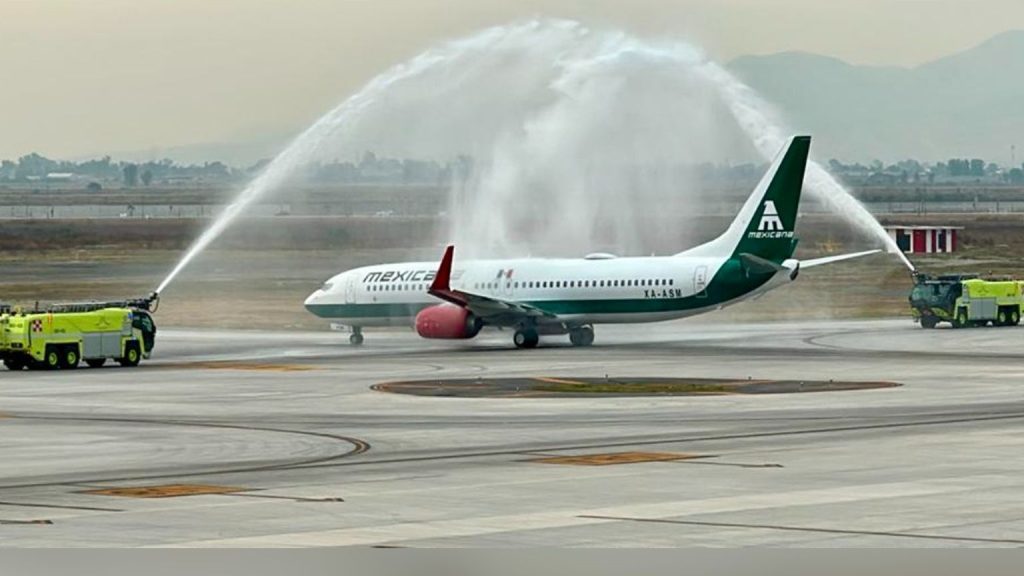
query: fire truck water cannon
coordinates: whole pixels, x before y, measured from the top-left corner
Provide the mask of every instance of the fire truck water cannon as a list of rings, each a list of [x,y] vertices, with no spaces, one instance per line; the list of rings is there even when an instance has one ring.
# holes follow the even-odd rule
[[[34,312],[46,312],[50,313],[69,312],[88,312],[112,308],[121,308],[139,310],[155,313],[159,306],[160,299],[158,293],[153,292],[144,297],[109,301],[90,301],[70,303],[54,303],[41,306],[37,301]]]

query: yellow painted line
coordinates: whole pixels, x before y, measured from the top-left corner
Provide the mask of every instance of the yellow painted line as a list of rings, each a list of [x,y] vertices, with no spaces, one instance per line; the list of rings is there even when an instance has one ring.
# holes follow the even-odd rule
[[[547,457],[528,460],[526,461],[535,463],[572,465],[593,466],[672,461],[700,458],[700,455],[685,453],[655,452],[618,452],[616,453],[608,453]]]
[[[165,485],[106,488],[82,491],[83,494],[139,498],[161,498],[186,496],[236,493],[249,490],[241,487],[189,484],[169,484]]]
[[[535,377],[534,380],[542,382],[557,384],[578,385],[586,385],[585,382],[576,381],[572,380],[556,378],[548,377]]]

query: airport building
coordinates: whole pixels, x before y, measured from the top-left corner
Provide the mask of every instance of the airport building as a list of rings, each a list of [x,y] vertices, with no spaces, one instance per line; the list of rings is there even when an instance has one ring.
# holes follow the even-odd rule
[[[955,226],[889,225],[884,228],[903,252],[912,254],[929,253],[950,253],[956,251],[959,244],[959,234],[963,227]]]

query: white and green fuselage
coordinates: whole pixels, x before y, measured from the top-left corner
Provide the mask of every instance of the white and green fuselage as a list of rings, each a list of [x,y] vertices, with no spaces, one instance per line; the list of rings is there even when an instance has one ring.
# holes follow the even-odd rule
[[[453,261],[453,247],[449,247],[441,263],[419,262],[377,265],[353,269],[335,276],[306,300],[306,308],[315,315],[355,328],[354,342],[361,342],[361,327],[409,324],[414,321],[418,332],[428,338],[472,338],[483,325],[515,327],[517,344],[532,348],[538,334],[569,333],[574,343],[590,344],[593,324],[654,322],[682,318],[728,306],[794,280],[801,266],[807,267],[874,252],[835,256],[802,262],[792,258],[796,244],[795,227],[810,138],[801,136],[789,140],[727,230],[714,240],[681,253],[662,257],[618,257],[602,254],[573,259],[530,258],[501,260]]]
[[[608,257],[603,256],[574,259],[521,259],[468,261],[454,265],[451,278],[451,288],[500,299],[521,302],[551,313],[555,318],[540,317],[537,322],[556,324],[640,323],[675,319],[702,313],[735,303],[791,280],[797,263],[787,263],[793,268],[768,274],[748,274],[739,259],[704,257]],[[414,262],[356,268],[333,277],[306,306],[313,314],[353,326],[367,327],[410,324],[420,311],[439,302],[427,292],[437,270],[437,262]]]

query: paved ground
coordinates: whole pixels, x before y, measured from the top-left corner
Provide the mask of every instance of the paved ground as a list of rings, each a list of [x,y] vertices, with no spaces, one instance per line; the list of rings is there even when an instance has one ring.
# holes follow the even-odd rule
[[[63,373],[0,373],[0,546],[294,546],[345,545],[444,546],[1019,546],[1024,544],[1024,368],[1024,329],[922,330],[905,321],[717,324],[684,322],[598,330],[597,346],[574,350],[558,340],[534,352],[511,349],[509,333],[491,333],[468,343],[425,342],[406,332],[368,333],[365,347],[352,349],[342,334],[162,330],[155,361],[134,370],[111,368]],[[604,375],[897,381],[905,385],[891,389],[779,395],[651,398],[483,399],[415,397],[371,391],[371,384],[412,378],[495,376],[600,377]],[[108,489],[194,484],[230,493],[153,498],[130,497]],[[188,491],[182,487],[148,490],[142,496]]]

